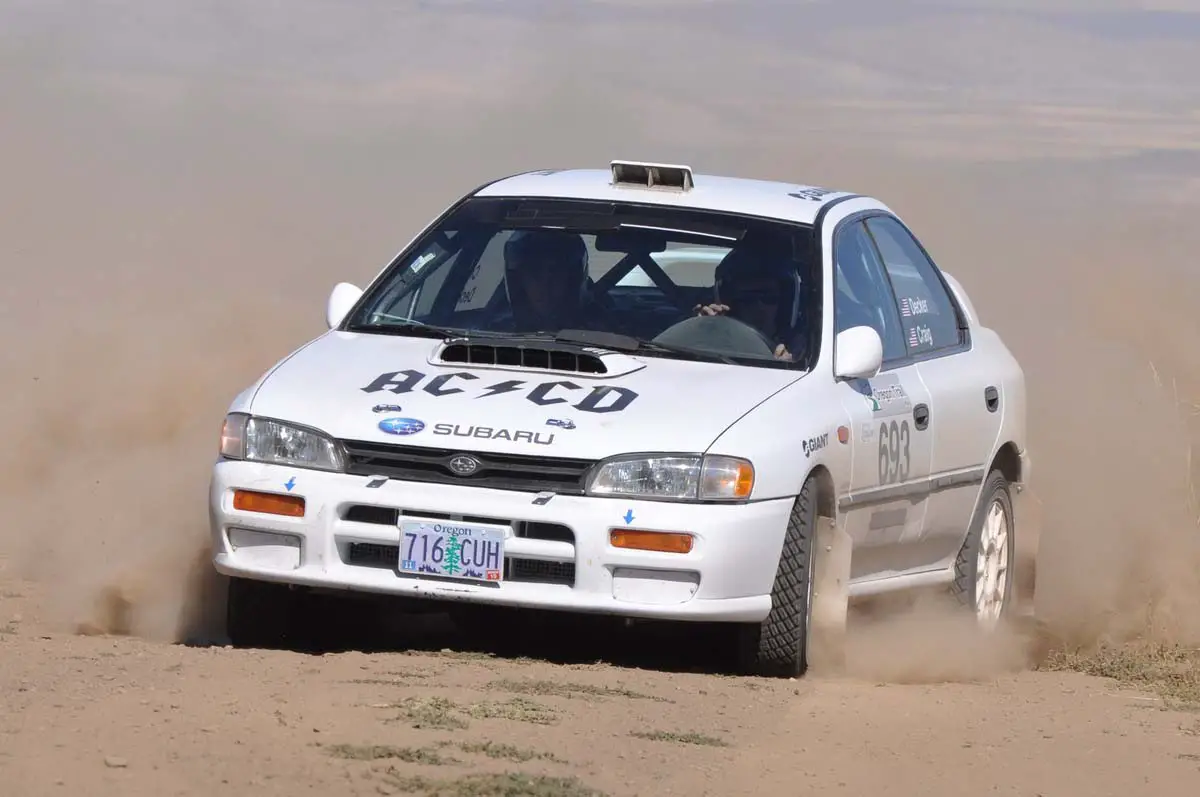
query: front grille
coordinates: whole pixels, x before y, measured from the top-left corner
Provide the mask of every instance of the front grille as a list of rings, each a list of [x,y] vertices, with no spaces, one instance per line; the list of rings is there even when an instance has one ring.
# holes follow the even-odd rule
[[[453,515],[446,513],[415,511],[403,511],[396,508],[370,504],[351,504],[342,509],[342,518],[349,521],[377,525],[397,526],[401,514],[432,520],[439,520],[498,525],[508,525],[512,520],[470,515]],[[541,539],[544,538],[534,534],[525,535]],[[548,524],[539,524],[527,523],[526,525],[542,526]],[[557,539],[549,536],[544,539]]]
[[[505,366],[593,374],[607,374],[607,368],[599,357],[592,354],[552,348],[508,345],[458,343],[447,345],[442,351],[440,357],[441,362],[480,365]]]
[[[473,452],[459,450],[401,446],[343,439],[342,443],[348,455],[347,472],[352,475],[373,476],[377,475],[400,480],[484,487],[494,489],[537,492],[548,491],[564,494],[582,494],[584,490],[584,476],[596,461],[590,460]],[[449,466],[451,459],[463,453],[469,453],[481,463],[479,468],[469,476],[457,476]]]

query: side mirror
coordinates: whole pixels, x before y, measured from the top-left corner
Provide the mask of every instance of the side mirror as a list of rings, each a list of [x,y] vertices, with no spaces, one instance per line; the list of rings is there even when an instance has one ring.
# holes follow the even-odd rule
[[[882,341],[877,331],[870,326],[857,326],[843,331],[835,337],[835,379],[846,379],[869,378],[877,374],[882,364]]]
[[[327,301],[326,318],[327,325],[331,329],[338,325],[361,296],[364,291],[353,284],[343,282],[337,284],[333,289]]]

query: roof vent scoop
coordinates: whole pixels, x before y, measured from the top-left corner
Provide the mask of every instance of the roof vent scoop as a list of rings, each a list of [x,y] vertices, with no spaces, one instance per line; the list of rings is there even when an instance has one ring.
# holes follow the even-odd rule
[[[693,171],[690,166],[613,160],[610,165],[612,174],[612,185],[617,186],[634,186],[644,188],[662,189],[687,192],[694,187]]]

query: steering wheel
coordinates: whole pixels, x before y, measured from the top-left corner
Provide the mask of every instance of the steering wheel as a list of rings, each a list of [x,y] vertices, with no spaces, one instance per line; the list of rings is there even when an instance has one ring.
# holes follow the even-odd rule
[[[774,358],[775,346],[768,337],[756,328],[738,319],[724,315],[690,317],[669,327],[654,338],[654,342],[739,356]]]

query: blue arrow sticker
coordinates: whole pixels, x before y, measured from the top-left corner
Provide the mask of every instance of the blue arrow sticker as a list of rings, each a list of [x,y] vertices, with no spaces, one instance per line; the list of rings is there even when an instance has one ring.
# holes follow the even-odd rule
[[[626,524],[627,525],[631,523],[634,518],[634,514],[632,509],[628,509],[623,518]]]
[[[284,483],[284,487],[290,492],[293,488],[295,486],[296,480],[295,476],[291,476],[288,481]]]

